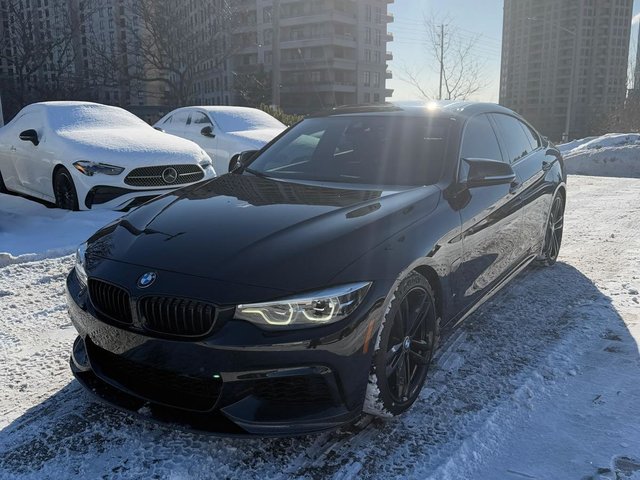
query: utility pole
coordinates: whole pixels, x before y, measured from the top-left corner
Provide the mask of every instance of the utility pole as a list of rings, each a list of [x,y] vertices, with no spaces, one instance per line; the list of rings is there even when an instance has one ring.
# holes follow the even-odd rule
[[[274,0],[273,4],[272,19],[273,32],[272,51],[272,101],[273,107],[280,108],[280,93],[281,73],[280,36],[280,0]]]
[[[441,32],[440,37],[440,73],[439,94],[439,100],[442,100],[443,77],[444,75],[444,24],[441,24],[440,28]]]
[[[579,67],[578,63],[579,55],[579,26],[581,22],[581,13],[580,13],[576,21],[575,30],[572,31],[561,26],[558,27],[574,36],[574,39],[571,68],[571,74],[569,82],[569,86],[566,117],[565,130],[563,134],[563,142],[565,143],[570,141],[570,132],[572,119],[574,98],[574,91],[575,85],[579,72]]]

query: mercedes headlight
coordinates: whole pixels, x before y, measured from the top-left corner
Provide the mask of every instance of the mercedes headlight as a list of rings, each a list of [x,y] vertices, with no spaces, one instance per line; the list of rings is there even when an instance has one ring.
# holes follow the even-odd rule
[[[371,285],[370,282],[362,282],[335,287],[320,291],[289,298],[277,301],[253,304],[237,305],[235,318],[249,321],[257,325],[273,327],[305,327],[329,324],[343,319],[352,313],[360,304],[365,297]]]
[[[107,164],[88,161],[78,161],[73,164],[76,169],[83,174],[88,176],[92,176],[95,174],[102,174],[114,176],[121,174],[125,169],[122,167]]]
[[[83,286],[87,286],[88,277],[86,271],[86,250],[88,244],[84,243],[79,246],[76,252],[75,265],[75,269],[76,275],[79,281]]]

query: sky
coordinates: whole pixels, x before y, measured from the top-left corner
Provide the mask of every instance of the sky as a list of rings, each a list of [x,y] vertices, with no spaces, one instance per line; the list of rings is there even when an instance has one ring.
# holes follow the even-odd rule
[[[394,59],[388,64],[393,73],[393,78],[387,81],[387,87],[394,89],[393,100],[403,100],[420,98],[416,89],[401,79],[406,71],[418,73],[423,84],[430,92],[437,89],[439,77],[437,69],[437,63],[433,61],[425,44],[424,18],[433,16],[455,26],[463,42],[476,38],[474,50],[482,66],[482,83],[487,85],[471,98],[480,101],[498,102],[503,11],[503,0],[396,0],[389,7],[389,11],[394,14],[396,20],[387,27],[394,36],[394,41],[388,44],[388,49],[393,53]],[[640,0],[634,0],[634,25],[631,43],[634,57],[637,40],[638,22],[640,18]]]

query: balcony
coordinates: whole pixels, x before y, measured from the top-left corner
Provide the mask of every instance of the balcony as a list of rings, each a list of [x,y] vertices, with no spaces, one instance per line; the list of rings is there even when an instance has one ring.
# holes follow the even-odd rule
[[[388,79],[392,79],[393,77],[392,71],[390,70],[386,70],[385,74],[385,78]]]
[[[283,71],[315,69],[335,69],[352,71],[356,69],[356,60],[343,58],[331,57],[326,58],[304,58],[282,59],[281,64],[281,68]]]
[[[286,82],[282,84],[282,91],[288,93],[322,92],[331,92],[354,93],[356,92],[356,82],[334,82],[327,80],[314,82],[312,81],[290,82]]]
[[[394,41],[394,37],[393,33],[389,32],[387,32],[386,37],[386,41],[388,42],[392,42]]]
[[[393,53],[391,51],[387,51],[385,55],[385,60],[388,61],[394,60],[393,59]]]
[[[308,24],[324,23],[329,22],[337,22],[352,25],[357,24],[357,18],[355,14],[337,11],[328,11],[330,12],[310,13],[289,16],[283,15],[280,19],[280,24],[282,27],[293,26],[298,26]]]
[[[393,13],[388,12],[387,14],[386,12],[385,19],[386,23],[393,23],[394,21],[394,17]]]
[[[348,35],[344,35],[332,34],[334,35],[329,35],[317,37],[289,38],[281,38],[281,48],[299,48],[334,45],[350,48],[356,48],[356,41],[354,37]]]

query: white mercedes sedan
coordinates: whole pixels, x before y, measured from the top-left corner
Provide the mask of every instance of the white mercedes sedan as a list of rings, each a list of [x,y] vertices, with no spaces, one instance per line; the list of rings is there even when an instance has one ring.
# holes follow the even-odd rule
[[[200,106],[179,108],[167,114],[154,125],[156,129],[193,141],[202,147],[212,159],[216,172],[222,174],[227,172],[230,160],[233,155],[249,150],[259,150],[286,129],[285,125],[264,111],[254,108],[230,106]]]
[[[87,102],[44,102],[30,105],[21,110],[12,121],[0,129],[0,192],[10,191],[52,202],[61,208],[70,210],[104,208],[119,210],[129,208],[161,194],[215,176],[211,160],[205,151],[193,142],[159,132],[134,115],[120,108]]]

